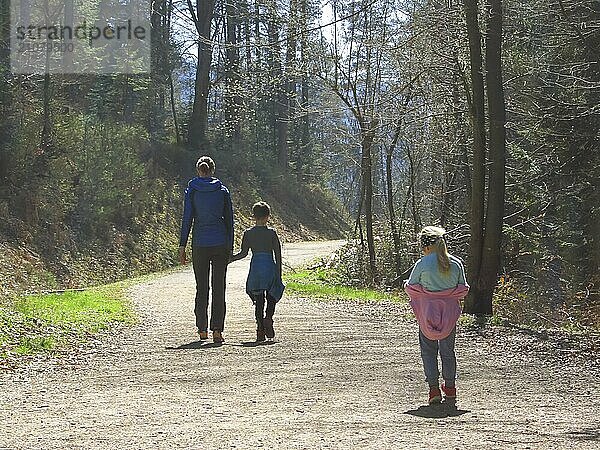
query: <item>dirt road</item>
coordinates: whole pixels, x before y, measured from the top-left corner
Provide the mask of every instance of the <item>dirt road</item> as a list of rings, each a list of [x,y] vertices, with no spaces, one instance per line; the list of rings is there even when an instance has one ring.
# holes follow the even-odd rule
[[[193,276],[190,268],[169,274],[132,288],[130,293],[142,319],[140,325],[109,341],[98,353],[81,361],[23,375],[5,374],[0,377],[0,448],[31,448],[170,449],[174,448],[387,449],[527,449],[600,448],[598,371],[572,359],[558,359],[533,349],[537,338],[516,334],[496,340],[473,331],[460,330],[457,346],[459,369],[458,410],[423,407],[427,394],[419,358],[416,323],[405,316],[406,306],[385,303],[367,304],[320,301],[283,297],[276,313],[276,343],[255,346],[252,305],[243,292],[248,259],[230,265],[228,283],[228,308],[224,346],[199,345],[193,325]],[[288,244],[284,250],[286,262],[292,266],[332,251],[339,243]]]

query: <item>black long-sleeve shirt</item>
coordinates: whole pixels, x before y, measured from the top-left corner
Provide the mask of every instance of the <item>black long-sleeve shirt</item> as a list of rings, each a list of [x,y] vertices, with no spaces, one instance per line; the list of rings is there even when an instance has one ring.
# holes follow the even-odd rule
[[[281,244],[276,231],[271,227],[257,225],[246,230],[243,235],[241,248],[240,252],[232,256],[232,261],[236,261],[242,259],[247,256],[250,249],[251,249],[253,253],[260,252],[273,252],[279,275],[281,278],[282,267]]]

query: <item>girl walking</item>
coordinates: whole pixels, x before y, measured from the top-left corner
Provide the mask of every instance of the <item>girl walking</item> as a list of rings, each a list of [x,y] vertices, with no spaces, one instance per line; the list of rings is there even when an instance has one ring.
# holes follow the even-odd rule
[[[271,211],[268,204],[263,201],[253,204],[252,211],[255,222],[255,226],[245,231],[242,240],[241,251],[232,257],[232,262],[242,259],[247,256],[250,249],[252,250],[252,258],[246,285],[246,291],[255,305],[255,317],[257,325],[256,340],[261,343],[267,338],[272,339],[275,335],[273,324],[273,318],[276,303],[282,298],[284,287],[281,279],[282,271],[281,243],[275,230],[267,226]]]
[[[460,300],[465,297],[469,289],[461,260],[449,254],[444,237],[445,230],[439,227],[427,226],[419,233],[418,237],[424,256],[417,261],[404,287],[410,298],[410,304],[419,324],[419,338],[420,348],[426,380],[429,385],[429,404],[441,403],[442,398],[439,383],[438,352],[441,360],[443,384],[441,388],[447,401],[452,402],[456,400],[456,366],[455,345],[456,323],[461,313]]]

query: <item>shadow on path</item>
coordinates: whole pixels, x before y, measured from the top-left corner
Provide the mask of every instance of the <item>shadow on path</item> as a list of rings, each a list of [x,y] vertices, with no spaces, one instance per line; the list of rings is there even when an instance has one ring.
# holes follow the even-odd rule
[[[194,341],[189,343],[180,345],[181,346],[175,347],[169,346],[164,348],[167,350],[175,350],[196,349],[201,349],[218,348],[226,344],[222,343],[218,343],[199,341]]]
[[[240,346],[245,347],[258,347],[263,346],[272,345],[276,343],[276,341],[264,341],[260,342],[254,341],[250,341],[246,342],[242,342]],[[236,346],[236,344],[233,345]]]
[[[201,341],[193,341],[193,342],[182,344],[176,347],[170,346],[165,347],[166,350],[175,350],[198,349],[204,349],[217,348],[222,346],[227,345],[235,347],[258,347],[271,345],[276,344],[276,341],[268,341],[258,342],[254,341],[242,342],[241,344],[217,343]]]
[[[433,418],[440,419],[438,418],[457,417],[467,413],[472,412],[469,410],[461,410],[457,408],[455,404],[447,404],[442,403],[442,404],[422,406],[421,405],[418,409],[405,411],[404,414],[425,418]]]
[[[595,441],[600,442],[600,430],[593,428],[585,428],[575,431],[571,431],[566,434],[573,439],[583,441]]]

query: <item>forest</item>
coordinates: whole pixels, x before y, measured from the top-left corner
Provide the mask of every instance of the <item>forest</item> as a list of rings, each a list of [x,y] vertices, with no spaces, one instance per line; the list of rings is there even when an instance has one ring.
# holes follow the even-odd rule
[[[600,0],[185,0],[152,0],[150,5],[151,41],[150,72],[130,74],[19,74],[10,70],[10,0],[0,0],[0,242],[4,255],[15,254],[20,261],[43,259],[46,265],[45,279],[27,279],[43,287],[96,282],[166,267],[174,263],[183,189],[198,156],[209,153],[217,162],[219,177],[249,198],[277,199],[281,205],[297,205],[298,222],[305,215],[318,224],[332,215],[350,215],[349,248],[339,265],[348,283],[397,289],[420,254],[414,237],[425,224],[445,226],[450,249],[465,260],[470,290],[466,312],[510,314],[521,321],[546,325],[600,326]],[[345,232],[344,219],[336,219],[320,225]],[[2,295],[11,291],[11,276],[3,276]],[[108,7],[114,0],[88,2],[95,7]]]

